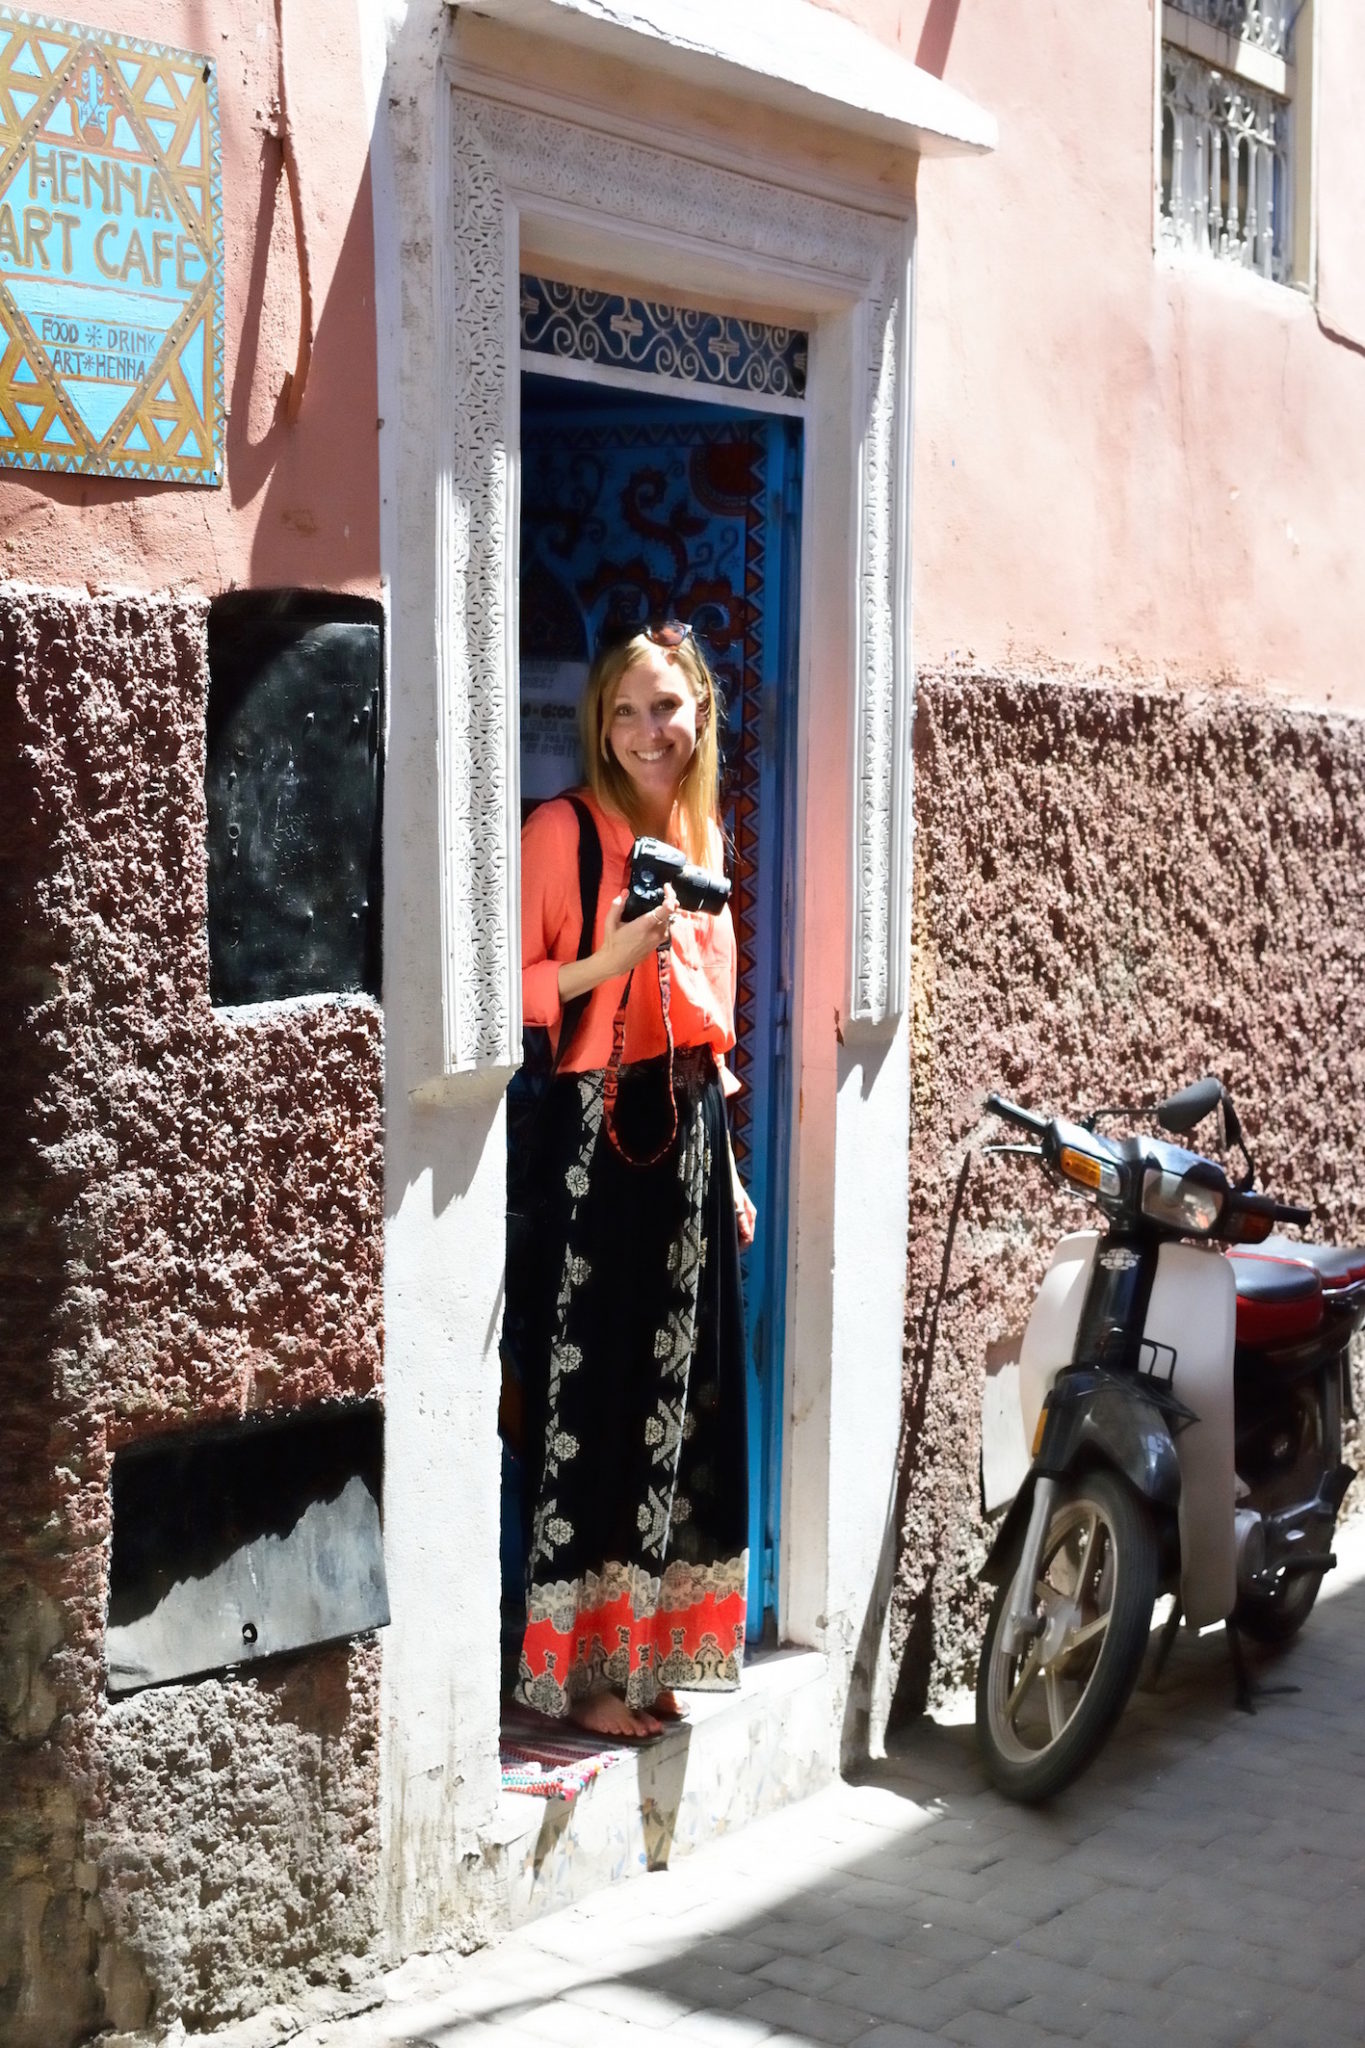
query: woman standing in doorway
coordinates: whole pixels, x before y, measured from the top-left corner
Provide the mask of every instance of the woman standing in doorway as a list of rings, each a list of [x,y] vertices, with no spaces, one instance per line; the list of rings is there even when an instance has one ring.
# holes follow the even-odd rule
[[[681,847],[691,862],[719,871],[717,700],[714,681],[688,627],[647,628],[597,656],[580,710],[587,786],[580,795],[602,844],[602,877],[591,947],[583,950],[578,816],[562,798],[541,806],[522,834],[524,1017],[557,1033],[567,1003],[587,998],[546,1097],[537,1161],[542,1183],[541,1296],[529,1316],[525,1437],[531,1514],[526,1625],[517,1694],[526,1704],[620,1740],[645,1739],[681,1712],[674,1690],[736,1687],[744,1639],[747,1515],[744,1338],[738,1248],[753,1239],[754,1211],[733,1166],[723,1096],[735,1087],[723,1057],[734,1043],[735,941],[730,913],[684,912],[673,898],[629,923],[621,921],[634,839],[650,835]]]

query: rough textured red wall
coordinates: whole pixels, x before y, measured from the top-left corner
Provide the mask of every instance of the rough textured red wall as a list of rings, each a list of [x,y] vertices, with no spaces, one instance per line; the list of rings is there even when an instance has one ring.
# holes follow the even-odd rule
[[[970,1575],[984,1552],[978,1475],[980,1391],[988,1350],[1020,1332],[1054,1241],[1089,1212],[1047,1189],[1034,1166],[981,1157],[981,1144],[1011,1136],[981,1111],[991,1086],[1031,1106],[1062,1112],[1159,1095],[1210,1070],[1223,1076],[1239,1103],[1264,1187],[1313,1204],[1324,1235],[1365,1239],[1365,1169],[1359,1136],[1365,1060],[1357,1015],[1365,974],[1365,725],[1254,701],[1220,688],[1187,695],[1075,675],[921,673],[916,721],[916,864],[910,1234],[901,1556],[893,1615],[898,1714],[912,1713],[935,1688],[971,1674],[981,1613]]]
[[[14,2048],[55,2048],[98,2021],[126,2027],[180,2012],[202,2023],[277,1995],[322,1956],[364,1948],[373,1933],[378,1657],[372,1645],[329,1650],[242,1676],[150,1691],[112,1706],[102,1692],[111,1455],[154,1432],[375,1390],[381,1372],[382,1026],[366,999],[319,1000],[215,1014],[207,996],[204,765],[207,612],[201,601],[38,593],[0,585],[0,739],[11,777],[0,825],[0,1003],[7,1028],[0,1086],[0,1247],[7,1268],[0,1327],[6,1381],[0,1440],[0,2031]]]

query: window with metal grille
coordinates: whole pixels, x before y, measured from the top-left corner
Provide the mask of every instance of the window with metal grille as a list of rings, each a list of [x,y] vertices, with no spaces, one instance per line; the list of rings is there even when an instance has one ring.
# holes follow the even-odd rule
[[[1294,54],[1300,17],[1307,11],[1292,0],[1183,0],[1162,10],[1160,243],[1184,256],[1238,266],[1280,283],[1301,281],[1296,216],[1296,132],[1302,112]]]

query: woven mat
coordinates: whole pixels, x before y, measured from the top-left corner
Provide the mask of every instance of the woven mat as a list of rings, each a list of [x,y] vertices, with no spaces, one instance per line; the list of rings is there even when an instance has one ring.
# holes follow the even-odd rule
[[[631,1753],[626,1748],[602,1748],[601,1738],[588,1731],[548,1722],[544,1717],[504,1705],[500,1739],[501,1785],[507,1791],[572,1800],[600,1775]]]

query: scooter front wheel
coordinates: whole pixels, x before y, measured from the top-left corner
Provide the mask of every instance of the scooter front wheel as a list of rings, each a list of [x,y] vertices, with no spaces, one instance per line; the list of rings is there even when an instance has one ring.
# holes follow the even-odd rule
[[[988,1773],[999,1790],[1023,1803],[1047,1799],[1075,1779],[1096,1756],[1132,1692],[1147,1644],[1158,1583],[1159,1544],[1152,1514],[1120,1477],[1096,1470],[1073,1482],[1057,1502],[1045,1538],[1032,1605],[1042,1631],[1017,1649],[1007,1649],[1005,1625],[1011,1602],[1011,1580],[998,1588],[983,1644],[976,1689],[976,1732]]]

